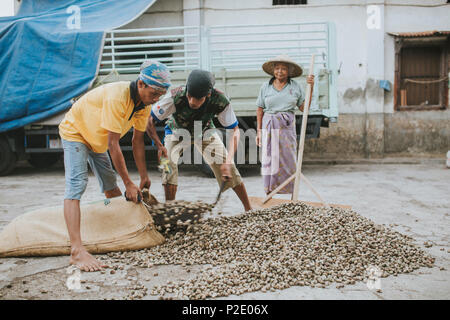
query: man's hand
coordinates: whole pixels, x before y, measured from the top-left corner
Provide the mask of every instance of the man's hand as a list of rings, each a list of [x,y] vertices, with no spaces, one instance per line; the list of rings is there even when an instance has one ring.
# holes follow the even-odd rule
[[[256,143],[257,146],[260,147],[261,147],[261,130],[257,130]]]
[[[138,198],[138,194],[139,196],[139,198],[142,199],[142,195],[141,192],[134,183],[130,182],[126,184],[125,185],[126,189],[125,194],[127,199],[132,201],[135,203],[139,203]]]
[[[222,180],[226,181],[230,179],[231,179],[232,175],[231,170],[231,164],[227,163],[223,163],[220,168]]]
[[[149,177],[147,176],[143,176],[145,177],[141,177],[140,185],[139,190],[143,190],[145,188],[150,189],[151,183],[151,181]]]
[[[162,145],[158,147],[158,160],[160,160],[161,156],[166,157],[164,158],[168,158],[167,149]]]

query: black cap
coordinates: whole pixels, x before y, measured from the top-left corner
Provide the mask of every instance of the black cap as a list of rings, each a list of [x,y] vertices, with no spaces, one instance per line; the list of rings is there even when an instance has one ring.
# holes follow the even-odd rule
[[[198,99],[202,98],[208,95],[211,91],[214,86],[215,82],[214,77],[212,73],[204,70],[193,70],[189,75],[187,81],[186,88],[187,86],[187,91],[189,95]]]

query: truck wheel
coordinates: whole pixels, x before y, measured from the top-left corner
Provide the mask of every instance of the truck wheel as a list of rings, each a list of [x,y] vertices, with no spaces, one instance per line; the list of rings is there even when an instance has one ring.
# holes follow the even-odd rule
[[[53,165],[60,159],[61,155],[62,154],[56,153],[43,153],[41,154],[30,154],[30,159],[29,157],[28,161],[33,167],[40,168],[47,168]]]
[[[5,176],[9,174],[15,167],[17,158],[16,155],[11,149],[8,142],[5,137],[0,137],[0,176]]]
[[[201,164],[197,164],[195,165],[196,169],[203,173],[206,176],[211,178],[214,177],[214,173],[208,164],[203,161],[202,162]]]

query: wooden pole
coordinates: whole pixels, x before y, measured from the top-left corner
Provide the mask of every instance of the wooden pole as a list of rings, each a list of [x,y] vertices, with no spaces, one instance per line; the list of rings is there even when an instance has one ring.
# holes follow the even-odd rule
[[[292,175],[275,189],[269,194],[266,197],[263,201],[263,205],[264,204],[268,201],[284,187],[289,183],[295,178],[296,174],[295,173]]]
[[[310,84],[307,84],[307,89],[305,102],[302,119],[301,133],[300,137],[298,154],[297,161],[297,165],[295,177],[294,188],[291,199],[295,201],[298,200],[299,186],[301,173],[303,153],[304,149],[304,145],[306,132],[307,122],[311,98],[312,89]],[[315,57],[314,53],[311,57],[311,61],[309,71],[309,75],[313,75],[314,61]]]
[[[330,206],[322,199],[322,198],[319,194],[314,188],[308,179],[301,173],[301,178],[316,196],[320,201],[323,206],[328,207]]]
[[[277,194],[279,190],[280,190],[289,183],[296,177],[296,174],[293,174],[269,194],[265,198],[262,203],[264,204],[270,200],[275,194]],[[301,173],[300,172],[301,177],[305,182],[306,184],[316,196],[322,204],[323,206],[327,207],[329,206],[322,198],[319,194],[314,188],[308,179]]]

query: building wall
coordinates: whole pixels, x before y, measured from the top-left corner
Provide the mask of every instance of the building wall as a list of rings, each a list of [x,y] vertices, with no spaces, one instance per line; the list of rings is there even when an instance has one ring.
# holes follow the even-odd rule
[[[145,13],[127,25],[123,27],[123,29],[144,28],[173,27],[171,26],[183,26],[183,0],[157,0]]]
[[[320,138],[307,141],[305,156],[312,158],[325,158],[380,157],[392,155],[445,154],[450,148],[450,110],[434,111],[394,111],[393,91],[385,91],[378,87],[378,80],[389,80],[393,89],[395,66],[394,39],[388,32],[407,32],[437,30],[450,30],[450,5],[444,0],[308,0],[308,5],[280,6],[273,6],[271,0],[158,0],[145,13],[123,28],[146,28],[194,25],[267,24],[324,21],[334,22],[336,26],[337,60],[339,71],[337,86],[339,118],[337,123],[331,123],[329,128],[322,128]],[[367,26],[368,10],[369,5],[378,5],[382,11],[380,30],[369,30]],[[16,14],[22,1],[14,0]]]
[[[322,128],[320,138],[314,141],[307,141],[306,153],[312,156],[331,157],[381,157],[393,154],[408,154],[413,155],[423,152],[430,154],[444,154],[450,147],[450,114],[448,109],[443,111],[394,111],[393,90],[395,66],[394,38],[387,33],[392,32],[404,32],[438,30],[450,30],[450,5],[446,4],[446,0],[430,0],[426,1],[414,0],[309,0],[308,5],[280,6],[272,6],[272,0],[160,0],[141,17],[126,27],[157,27],[181,25],[273,24],[280,23],[330,21],[336,24],[337,63],[340,67],[337,82],[339,118],[337,123],[330,124],[330,128]],[[381,21],[379,29],[368,29],[367,25],[369,5],[377,5],[381,10]],[[378,80],[388,80],[391,84],[391,91],[386,91],[378,87]]]
[[[14,0],[14,15],[16,15],[18,11],[21,4],[21,1],[19,0]]]
[[[383,113],[352,114],[348,113],[340,115],[337,124],[330,124],[330,128],[322,128],[318,139],[306,140],[304,157],[311,159],[339,159],[362,158],[379,158],[393,156],[444,156],[450,146],[450,110],[434,111]]]

